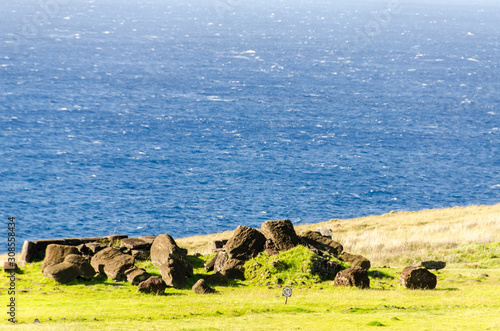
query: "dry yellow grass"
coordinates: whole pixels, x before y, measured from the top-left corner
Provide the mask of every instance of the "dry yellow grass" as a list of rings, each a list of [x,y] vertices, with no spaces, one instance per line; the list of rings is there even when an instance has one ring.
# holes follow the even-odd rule
[[[335,219],[321,223],[301,225],[295,227],[299,234],[308,230],[314,230],[318,227],[327,227],[333,229],[333,239],[341,242],[346,251],[366,256],[376,265],[407,263],[430,258],[436,251],[454,248],[466,243],[483,243],[500,242],[500,204],[490,206],[474,206],[427,210],[414,212],[393,212],[383,215],[341,220]],[[209,254],[212,240],[228,239],[232,234],[232,230],[218,234],[177,239],[177,243],[182,247],[186,247],[191,253]]]

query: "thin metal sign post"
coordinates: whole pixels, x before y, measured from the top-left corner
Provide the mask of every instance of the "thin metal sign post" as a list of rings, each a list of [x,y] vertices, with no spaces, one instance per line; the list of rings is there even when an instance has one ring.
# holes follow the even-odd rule
[[[288,287],[283,287],[282,293],[282,296],[286,297],[285,298],[285,304],[287,304],[287,299],[292,296],[292,288]]]

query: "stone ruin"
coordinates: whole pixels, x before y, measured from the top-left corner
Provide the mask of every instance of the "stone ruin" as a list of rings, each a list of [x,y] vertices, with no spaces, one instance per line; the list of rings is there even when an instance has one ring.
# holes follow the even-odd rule
[[[139,291],[147,293],[163,293],[166,287],[185,288],[189,278],[193,276],[193,267],[187,257],[187,250],[179,247],[170,235],[163,234],[156,237],[148,236],[129,238],[125,235],[118,235],[94,238],[41,240],[24,243],[21,258],[22,263],[30,262],[43,259],[42,269],[43,275],[63,284],[69,283],[77,279],[91,280],[96,274],[119,282],[126,281],[138,286]],[[343,270],[344,279],[355,277],[351,280],[338,281],[338,285],[370,287],[364,276],[370,267],[370,261],[362,256],[345,252],[341,244],[331,239],[331,230],[322,227],[315,231],[307,231],[301,235],[297,234],[290,219],[263,222],[259,230],[239,225],[228,240],[212,242],[212,251],[216,253],[215,257],[205,265],[205,270],[213,273],[196,283],[192,290],[198,293],[213,293],[209,284],[224,285],[231,279],[245,279],[244,266],[246,261],[257,256],[261,252],[266,251],[271,255],[302,245],[308,248],[318,255],[314,262],[313,271],[319,275],[321,279],[334,279],[340,272],[342,268],[339,264],[329,260],[330,256],[349,263],[356,268],[349,272]],[[135,266],[135,260],[149,260],[159,269],[161,277],[152,276],[142,269]]]

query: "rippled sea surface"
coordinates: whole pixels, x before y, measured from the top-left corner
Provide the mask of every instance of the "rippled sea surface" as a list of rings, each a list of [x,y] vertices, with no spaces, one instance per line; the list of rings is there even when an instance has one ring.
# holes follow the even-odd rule
[[[18,240],[105,235],[118,232],[132,236],[168,233],[176,237],[230,230],[241,224],[257,227],[265,220],[289,218],[296,224],[400,211],[500,202],[500,3],[472,1],[448,5],[438,2],[374,1],[346,3],[326,0],[304,2],[217,0],[184,2],[162,1],[22,0],[0,5],[0,215],[6,225],[8,216],[16,216]]]

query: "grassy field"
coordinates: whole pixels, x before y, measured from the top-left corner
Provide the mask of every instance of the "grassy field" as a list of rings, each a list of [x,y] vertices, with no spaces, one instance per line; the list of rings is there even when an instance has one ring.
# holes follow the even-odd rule
[[[398,213],[348,220],[332,220],[324,223],[297,227],[298,233],[319,226],[332,227],[336,239],[342,243],[347,251],[364,255],[372,260],[373,269],[383,274],[381,278],[370,277],[371,289],[334,288],[332,281],[293,287],[293,296],[285,303],[279,287],[256,286],[250,281],[234,282],[227,286],[216,286],[216,294],[198,295],[190,290],[167,289],[164,296],[139,294],[134,286],[98,278],[92,281],[61,285],[41,276],[41,262],[26,265],[16,282],[17,324],[12,326],[7,320],[7,278],[5,274],[0,295],[5,310],[0,329],[43,330],[118,330],[134,328],[141,330],[327,330],[338,329],[369,330],[377,327],[389,330],[500,330],[500,205],[445,209],[406,213]],[[422,259],[441,259],[449,263],[445,269],[437,272],[438,284],[435,290],[405,290],[398,285],[399,274],[404,266]],[[216,238],[230,237],[231,232],[208,236],[179,239],[177,243],[193,252],[207,253],[210,241]],[[190,257],[195,266],[195,276],[190,281],[190,285],[205,275],[202,258]],[[158,275],[158,270],[148,261],[139,264],[151,273]]]

